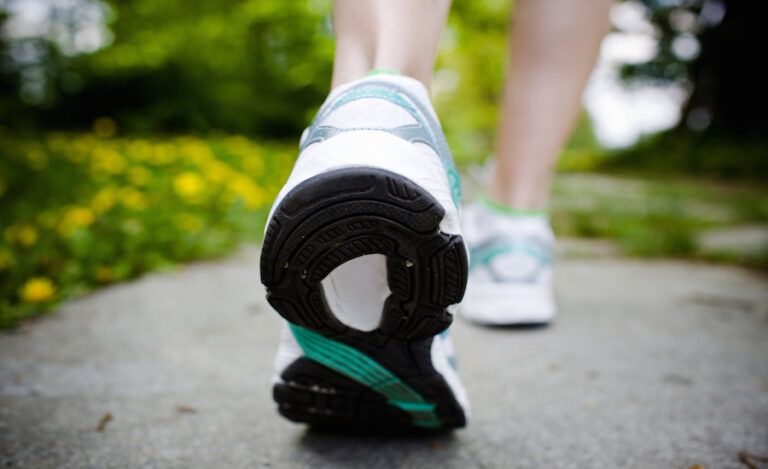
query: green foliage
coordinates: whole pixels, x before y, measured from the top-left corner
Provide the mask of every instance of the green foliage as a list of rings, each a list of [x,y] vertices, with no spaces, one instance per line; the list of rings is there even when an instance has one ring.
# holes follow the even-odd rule
[[[768,142],[764,138],[746,137],[738,138],[731,135],[707,133],[694,133],[677,130],[673,130],[646,138],[631,148],[604,157],[599,165],[602,169],[667,174],[704,175],[727,179],[768,180]]]
[[[615,239],[624,253],[631,255],[659,257],[667,256],[684,257],[692,254],[695,250],[696,223],[682,215],[683,211],[675,204],[663,209],[627,209],[627,207],[615,202],[604,202],[595,209],[574,211],[555,214],[556,226],[563,232],[569,232],[578,237]]]
[[[266,211],[287,176],[295,153],[283,146],[259,145],[242,137],[123,139],[100,137],[95,135],[50,134],[40,139],[7,139],[0,151],[0,200],[4,208],[0,215],[0,327],[12,325],[23,317],[44,311],[73,292],[128,278],[178,262],[224,254],[246,239],[259,239]],[[96,130],[103,135],[114,129],[109,121],[102,121]]]
[[[756,266],[765,268],[768,264],[760,262],[766,257],[763,252],[738,254],[705,252],[699,248],[698,239],[705,230],[746,225],[765,224],[768,220],[768,193],[764,187],[728,184],[720,182],[682,179],[678,177],[656,177],[648,179],[625,176],[614,176],[591,174],[563,174],[556,179],[552,205],[552,219],[556,232],[561,235],[615,240],[623,253],[634,256],[698,258]]]
[[[330,1],[324,0],[290,3],[267,0],[228,0],[214,3],[168,0],[108,1],[112,43],[95,53],[71,57],[61,54],[52,38],[38,38],[37,43],[51,50],[41,59],[47,70],[46,96],[38,103],[21,106],[29,115],[31,128],[88,129],[94,120],[105,116],[115,120],[120,133],[133,134],[207,132],[214,130],[295,139],[328,92],[332,64],[333,40],[330,22]],[[434,86],[437,105],[458,160],[473,161],[487,157],[491,150],[506,55],[506,38],[511,2],[505,0],[455,1],[441,46]],[[0,125],[17,127],[21,121],[18,115],[0,113]]]
[[[205,132],[217,130],[293,138],[327,92],[332,64],[333,43],[328,20],[329,5],[326,1],[284,2],[260,0],[228,0],[221,2],[185,2],[174,0],[151,0],[125,1],[108,1],[113,16],[109,26],[114,37],[111,45],[93,54],[74,57],[63,57],[60,66],[50,71],[49,82],[53,85],[45,100],[38,107],[37,124],[57,128],[88,128],[97,117],[106,116],[115,120],[122,131],[139,132],[190,131]],[[77,87],[66,86],[62,77],[74,75]]]
[[[494,137],[506,60],[507,36],[511,2],[494,0],[460,1],[454,2],[443,37],[432,87],[436,106],[454,155],[459,163],[482,161],[491,154]]]
[[[683,35],[694,36],[701,35],[708,26],[701,14],[705,0],[670,1],[650,0],[633,0],[636,5],[644,7],[646,17],[655,28],[658,41],[656,52],[653,57],[644,62],[624,64],[621,71],[624,79],[629,80],[648,80],[658,82],[671,82],[688,79],[692,73],[690,59],[680,57],[674,50],[674,41]]]

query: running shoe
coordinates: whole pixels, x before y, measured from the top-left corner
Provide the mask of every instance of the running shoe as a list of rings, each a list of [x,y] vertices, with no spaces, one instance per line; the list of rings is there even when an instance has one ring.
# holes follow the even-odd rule
[[[481,198],[478,202],[468,205],[463,215],[464,234],[470,249],[471,266],[467,291],[461,306],[461,316],[472,322],[485,325],[499,326],[545,325],[549,323],[556,317],[556,306],[553,288],[553,251],[555,239],[547,218],[544,214],[516,212],[485,198]]]
[[[462,299],[468,275],[467,255],[459,224],[460,181],[425,87],[415,80],[397,75],[374,75],[334,89],[301,139],[299,159],[270,211],[261,256],[261,279],[271,305],[286,321],[277,357],[273,393],[279,412],[292,421],[339,428],[394,429],[449,429],[465,426],[468,414],[467,398],[454,367],[447,330],[452,320],[451,308]]]

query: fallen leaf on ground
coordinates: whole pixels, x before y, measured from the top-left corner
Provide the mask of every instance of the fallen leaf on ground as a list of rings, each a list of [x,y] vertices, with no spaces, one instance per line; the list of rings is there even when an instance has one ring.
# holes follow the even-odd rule
[[[108,413],[103,414],[98,423],[96,427],[96,431],[100,432],[104,431],[107,425],[113,418],[112,414],[110,412],[106,412]]]
[[[750,469],[759,469],[768,467],[768,456],[765,456],[753,454],[743,450],[738,453],[738,457],[739,461]]]

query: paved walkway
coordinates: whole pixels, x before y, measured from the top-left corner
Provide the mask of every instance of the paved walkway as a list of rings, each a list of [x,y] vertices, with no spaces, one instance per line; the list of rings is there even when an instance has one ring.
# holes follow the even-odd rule
[[[632,261],[611,257],[567,257],[558,265],[562,318],[553,328],[538,330],[486,330],[457,321],[454,334],[462,372],[474,405],[474,418],[467,429],[448,435],[420,438],[343,437],[309,432],[277,417],[271,403],[269,380],[279,321],[266,305],[258,278],[257,251],[252,248],[224,261],[197,264],[173,273],[150,275],[137,281],[109,288],[63,306],[59,312],[12,334],[0,334],[0,462],[1,466],[64,467],[415,467],[580,467],[689,468],[697,464],[709,468],[742,467],[738,453],[768,454],[768,279],[743,270],[689,263]]]

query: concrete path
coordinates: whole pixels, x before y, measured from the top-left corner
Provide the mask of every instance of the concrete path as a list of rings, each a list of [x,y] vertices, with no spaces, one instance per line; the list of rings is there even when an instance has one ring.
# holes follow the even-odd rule
[[[768,447],[768,279],[740,269],[674,262],[640,262],[611,257],[567,257],[559,264],[559,294],[563,315],[553,328],[537,330],[487,330],[457,321],[454,335],[462,373],[474,405],[474,418],[467,429],[448,435],[418,438],[345,437],[310,432],[277,417],[271,402],[269,380],[279,321],[266,305],[258,278],[257,250],[251,248],[225,261],[196,264],[174,273],[150,275],[131,283],[119,285],[67,304],[60,311],[13,334],[0,334],[0,466],[7,467],[384,467],[490,467],[691,468],[698,464],[707,468],[746,467],[739,462],[739,451],[766,456]]]

